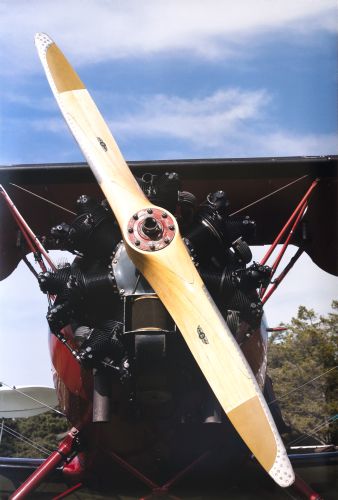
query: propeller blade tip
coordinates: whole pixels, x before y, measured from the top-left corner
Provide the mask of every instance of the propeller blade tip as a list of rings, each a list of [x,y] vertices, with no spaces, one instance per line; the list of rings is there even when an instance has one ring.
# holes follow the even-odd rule
[[[39,54],[45,54],[50,45],[54,43],[52,39],[46,34],[41,32],[39,32],[35,34],[35,44],[38,50]]]
[[[290,486],[294,483],[295,479],[295,474],[289,459],[286,452],[282,452],[276,459],[275,464],[269,472],[269,474],[279,486],[285,488]]]

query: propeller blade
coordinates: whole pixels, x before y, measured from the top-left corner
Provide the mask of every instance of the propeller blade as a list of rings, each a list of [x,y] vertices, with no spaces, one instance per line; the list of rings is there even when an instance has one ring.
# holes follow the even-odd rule
[[[49,83],[67,124],[85,156],[100,186],[105,194],[120,225],[123,227],[127,224],[126,215],[129,219],[129,209],[133,214],[149,203],[127,165],[106,123],[82,82],[55,43],[46,34],[40,33],[35,36],[36,46]],[[128,201],[128,212],[124,209]]]
[[[279,485],[286,487],[294,482],[294,473],[275,424],[250,367],[208,292],[192,262],[190,256],[180,235],[177,223],[170,213],[149,203],[129,169],[105,122],[82,82],[54,42],[46,34],[36,34],[36,45],[50,85],[64,117],[108,200],[120,226],[129,256],[156,292],[177,325],[199,366],[231,422],[262,466]]]

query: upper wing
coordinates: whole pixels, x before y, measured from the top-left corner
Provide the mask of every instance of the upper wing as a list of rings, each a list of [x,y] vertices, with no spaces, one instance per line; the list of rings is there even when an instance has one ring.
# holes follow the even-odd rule
[[[321,180],[311,198],[308,210],[303,221],[307,237],[305,251],[320,268],[331,274],[338,275],[338,260],[337,256],[338,236],[338,225],[333,222],[332,215],[337,212],[338,189],[338,164],[337,157],[297,157],[299,158],[219,159],[132,162],[128,163],[133,173],[141,177],[144,173],[161,174],[168,171],[174,171],[181,175],[182,190],[193,192],[201,203],[210,192],[222,190],[228,194],[232,213],[249,205],[240,215],[249,215],[257,224],[256,245],[270,245],[315,177],[320,176]],[[85,193],[94,198],[100,198],[100,191],[87,164],[69,164],[0,166],[0,183],[4,184],[8,193],[37,235],[48,235],[51,227],[57,225],[61,219],[66,222],[71,221],[72,215],[61,209],[73,210],[73,201]],[[6,278],[15,268],[23,256],[17,245],[17,227],[0,193],[0,280]],[[293,235],[293,244],[298,245],[302,244],[302,231],[300,230]],[[42,197],[36,197],[9,184],[14,183]],[[46,198],[57,205],[47,204],[42,198]],[[297,179],[301,179],[285,189],[281,189]],[[274,191],[278,193],[270,196]],[[253,205],[258,200],[262,200]]]

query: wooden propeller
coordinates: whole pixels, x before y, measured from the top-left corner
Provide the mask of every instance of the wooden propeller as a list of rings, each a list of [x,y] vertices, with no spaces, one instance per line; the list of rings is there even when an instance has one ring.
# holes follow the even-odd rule
[[[170,213],[149,203],[129,169],[103,118],[82,82],[57,46],[46,34],[38,33],[35,40],[38,52],[52,90],[67,123],[88,162],[118,221],[129,256],[153,288],[173,318],[207,380],[231,422],[262,466],[279,485],[286,487],[294,482],[294,474],[283,444],[266,403],[247,362],[196,270],[179,232],[177,223]]]

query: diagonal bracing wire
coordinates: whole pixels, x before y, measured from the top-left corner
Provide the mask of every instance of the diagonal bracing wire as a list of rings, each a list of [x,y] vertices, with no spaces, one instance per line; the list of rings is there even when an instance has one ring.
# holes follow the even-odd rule
[[[13,183],[11,183],[9,184],[21,190],[46,202],[69,213],[73,215],[77,215],[76,213],[64,207],[63,206],[51,201],[46,198],[42,197],[42,196],[35,193],[23,187]]]
[[[11,428],[4,424],[3,426],[3,430],[8,434],[17,439],[31,446],[40,452],[46,455],[50,455],[51,451],[44,447],[38,444],[34,441],[20,433]]]
[[[285,185],[266,195],[256,200],[249,204],[234,212],[228,215],[231,217],[262,201],[285,189],[294,184],[308,177],[308,175],[305,175]]]
[[[288,446],[292,446],[291,445],[301,441],[307,437],[307,436],[311,436],[316,437],[316,433],[321,429],[326,426],[335,421],[338,419],[338,414],[337,414],[330,417],[313,428],[311,429],[306,433],[304,433],[300,436],[292,441],[288,443]]]
[[[309,431],[304,433],[300,436],[294,440],[287,444],[290,446],[295,443],[300,442],[308,436],[316,437],[316,433],[321,429],[326,426],[330,423],[338,419],[338,415],[334,415],[327,420],[323,423],[321,423]],[[285,398],[289,395],[303,388],[309,384],[325,375],[330,372],[338,368],[338,364],[317,376],[312,378],[306,382],[269,402],[268,405],[270,405]]]
[[[338,365],[335,366],[327,370],[326,371],[302,384],[278,397],[268,403],[270,405],[274,403],[283,399],[292,393],[293,393],[301,389],[307,385],[323,376],[328,373],[338,368]]]

